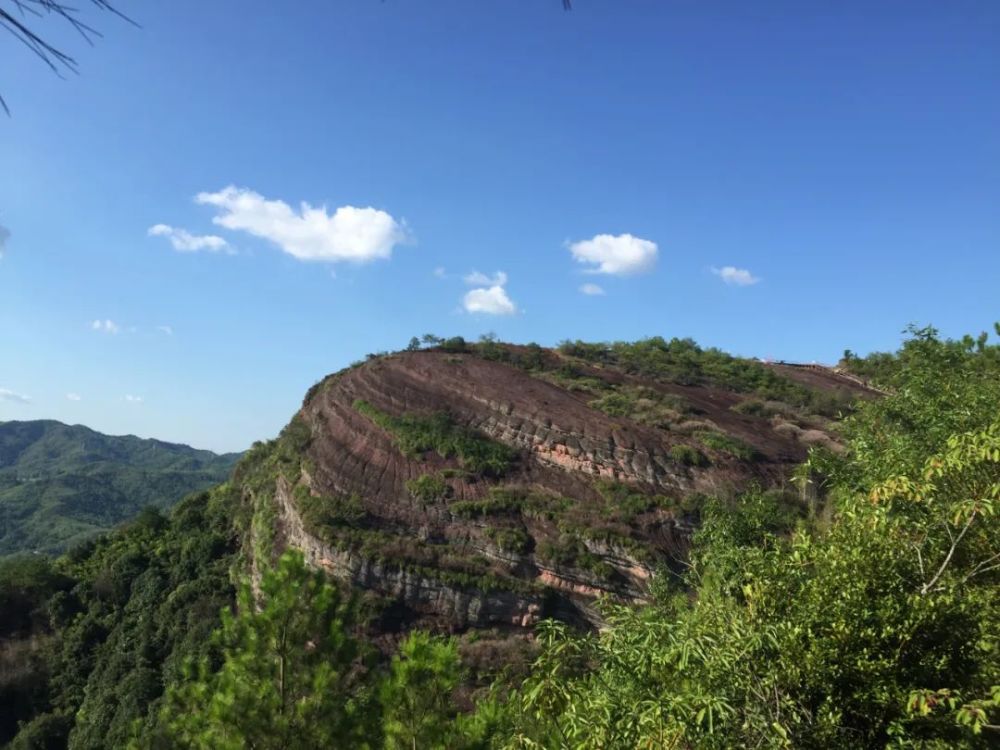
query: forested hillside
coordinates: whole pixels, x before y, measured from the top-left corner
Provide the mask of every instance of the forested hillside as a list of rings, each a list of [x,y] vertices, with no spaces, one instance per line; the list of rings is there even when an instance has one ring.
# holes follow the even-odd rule
[[[922,328],[897,353],[850,364],[885,395],[832,388],[832,399],[756,364],[660,339],[633,345],[567,345],[558,351],[503,346],[490,341],[378,358],[321,382],[281,437],[246,454],[229,483],[181,502],[168,517],[152,510],[89,547],[58,559],[15,558],[0,564],[1,738],[13,747],[314,748],[639,748],[986,748],[994,745],[1000,726],[1000,421],[1000,349],[983,338],[949,342]],[[531,618],[509,621],[510,596],[540,598]],[[454,389],[449,418],[435,417],[435,389]],[[518,400],[489,397],[510,382]]]
[[[57,553],[135,516],[146,504],[165,509],[191,492],[217,484],[227,478],[239,454],[221,455],[180,445],[129,436],[108,436],[79,425],[40,420],[23,422],[13,421],[0,423],[0,556],[21,552]]]

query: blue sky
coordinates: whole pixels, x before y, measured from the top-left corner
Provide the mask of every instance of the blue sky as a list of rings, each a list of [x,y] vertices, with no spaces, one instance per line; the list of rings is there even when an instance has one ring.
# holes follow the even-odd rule
[[[389,0],[277,3],[258,0],[157,3],[119,0],[142,28],[90,15],[106,36],[91,49],[67,33],[52,32],[79,59],[81,75],[58,79],[8,37],[0,36],[0,89],[14,114],[0,120],[0,224],[6,231],[0,276],[0,419],[48,418],[232,451],[277,434],[314,381],[371,352],[402,347],[414,333],[475,336],[488,331],[513,341],[606,340],[682,335],[744,355],[830,362],[844,350],[894,349],[907,322],[933,323],[950,336],[987,329],[1000,315],[1000,6],[995,1],[731,2],[577,0],[570,14],[555,0],[496,2]]]

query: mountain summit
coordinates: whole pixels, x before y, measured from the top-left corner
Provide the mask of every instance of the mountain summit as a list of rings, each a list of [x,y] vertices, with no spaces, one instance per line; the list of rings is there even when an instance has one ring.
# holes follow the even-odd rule
[[[254,518],[244,547],[254,571],[289,547],[301,549],[311,564],[390,603],[387,627],[413,622],[448,629],[497,626],[522,628],[548,616],[584,623],[600,623],[593,601],[603,593],[636,601],[644,598],[656,569],[683,561],[705,495],[732,495],[753,483],[773,490],[790,513],[808,514],[808,504],[788,481],[812,444],[839,450],[834,419],[867,391],[860,383],[832,370],[765,364],[699,348],[689,340],[652,339],[634,344],[594,345],[568,342],[556,350],[454,339],[434,348],[382,355],[326,378],[311,389],[302,407],[278,440],[255,446],[237,472],[236,483]]]

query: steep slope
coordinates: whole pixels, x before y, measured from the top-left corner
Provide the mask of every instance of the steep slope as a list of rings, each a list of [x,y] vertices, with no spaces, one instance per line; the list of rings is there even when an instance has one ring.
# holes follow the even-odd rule
[[[221,455],[180,445],[128,436],[108,436],[79,425],[72,426],[53,421],[0,422],[0,556],[24,551],[57,552],[134,516],[145,504],[166,508],[188,493],[217,484],[228,476],[240,454]]]
[[[483,343],[385,355],[326,378],[310,391],[298,415],[277,443],[256,446],[237,481],[255,516],[246,548],[254,566],[290,545],[302,549],[313,564],[384,599],[387,629],[416,620],[448,629],[491,626],[525,628],[546,615],[593,625],[601,621],[592,604],[602,594],[641,600],[656,569],[683,561],[703,495],[728,495],[752,482],[775,489],[791,513],[808,512],[787,481],[811,444],[838,449],[832,416],[866,391],[851,381],[797,383],[763,365],[699,349],[690,343],[653,340],[622,349],[580,350],[568,345],[557,351]]]

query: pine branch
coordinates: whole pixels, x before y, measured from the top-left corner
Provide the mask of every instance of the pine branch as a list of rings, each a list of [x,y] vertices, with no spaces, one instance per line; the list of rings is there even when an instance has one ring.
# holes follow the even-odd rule
[[[58,0],[0,0],[0,26],[7,30],[15,39],[26,47],[57,75],[62,76],[63,72],[78,73],[77,62],[73,56],[49,42],[34,28],[35,24],[53,16],[70,25],[91,47],[102,34],[80,17],[80,9]],[[110,13],[133,25],[138,26],[133,20],[119,11],[107,0],[89,0],[98,10]],[[0,106],[9,115],[10,109],[0,94]]]

